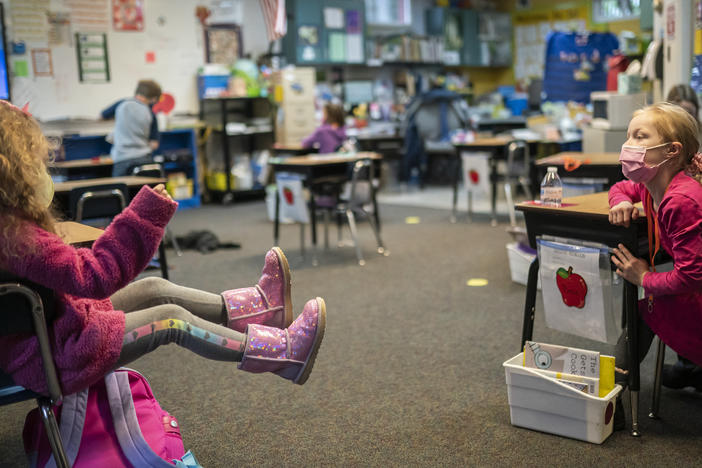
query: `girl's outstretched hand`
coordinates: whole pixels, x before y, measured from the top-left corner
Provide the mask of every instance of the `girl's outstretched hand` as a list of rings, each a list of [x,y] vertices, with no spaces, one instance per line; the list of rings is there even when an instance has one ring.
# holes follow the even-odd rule
[[[165,188],[164,184],[157,184],[153,189],[156,193],[160,195],[169,200],[172,200],[172,198]]]
[[[611,258],[612,261],[617,268],[616,273],[621,277],[633,284],[638,286],[642,286],[644,276],[649,270],[649,264],[644,260],[634,256],[623,244],[618,244],[618,248],[613,249],[614,254]]]
[[[612,224],[627,227],[629,227],[631,220],[636,220],[639,216],[639,211],[630,201],[623,201],[610,208],[609,213],[609,222]]]

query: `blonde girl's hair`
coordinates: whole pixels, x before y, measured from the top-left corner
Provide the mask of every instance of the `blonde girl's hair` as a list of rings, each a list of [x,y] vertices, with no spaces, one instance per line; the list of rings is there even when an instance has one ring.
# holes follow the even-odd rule
[[[26,113],[5,101],[0,101],[0,210],[2,221],[0,225],[0,258],[8,259],[20,255],[18,248],[23,240],[28,240],[21,231],[23,226],[29,221],[54,234],[56,219],[51,210],[43,204],[37,194],[37,185],[45,180],[42,173],[47,171],[50,146],[43,134],[36,120]]]
[[[695,165],[693,160],[698,152],[700,144],[697,121],[683,108],[675,104],[665,102],[661,102],[645,107],[634,112],[634,117],[645,113],[654,115],[653,122],[654,126],[664,141],[674,142],[678,142],[682,144],[680,169],[684,169],[702,185],[702,175]]]

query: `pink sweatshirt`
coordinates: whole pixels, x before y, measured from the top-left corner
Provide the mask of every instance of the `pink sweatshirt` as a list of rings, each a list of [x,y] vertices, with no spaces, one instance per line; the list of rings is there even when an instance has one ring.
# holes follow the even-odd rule
[[[167,224],[177,208],[177,203],[166,199],[147,187],[143,187],[127,208],[115,218],[105,231],[94,243],[92,249],[83,248],[77,249],[64,243],[60,237],[28,222],[24,227],[24,233],[37,248],[12,259],[0,258],[1,268],[54,290],[56,297],[56,316],[49,329],[52,349],[63,392],[71,394],[88,386],[101,378],[114,366],[121,352],[125,321],[123,312],[114,310],[109,297],[130,282],[145,268],[157,249]],[[0,337],[0,368],[11,375],[16,383],[40,393],[46,392],[41,359],[36,338],[25,334]]]
[[[643,285],[646,295],[654,295],[654,310],[649,314],[646,300],[641,301],[639,309],[643,318],[652,330],[667,344],[678,353],[702,366],[702,186],[694,179],[683,172],[679,172],[670,183],[656,214],[659,225],[661,246],[673,258],[674,268],[671,272],[648,273],[644,276]],[[647,203],[647,189],[643,184],[623,181],[614,185],[609,192],[609,205],[612,207],[623,201]]]

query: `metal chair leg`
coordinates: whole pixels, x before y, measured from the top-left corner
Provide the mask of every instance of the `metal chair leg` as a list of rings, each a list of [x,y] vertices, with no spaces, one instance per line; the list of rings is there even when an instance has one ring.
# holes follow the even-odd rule
[[[60,430],[51,407],[50,401],[45,398],[39,398],[37,401],[39,406],[41,417],[44,423],[46,432],[57,467],[62,468],[70,468],[67,456],[64,449],[60,434]]]
[[[302,223],[300,223],[300,247],[301,255],[304,262],[306,256],[305,251],[305,225]]]
[[[329,229],[330,215],[330,211],[328,210],[324,210],[324,240],[325,250],[329,251]]]
[[[512,187],[510,182],[505,182],[504,187],[505,193],[508,210],[510,222],[510,226],[516,226],[516,217],[514,205],[512,195]]]
[[[473,194],[471,190],[467,190],[467,201],[468,205],[467,210],[468,216],[468,220],[472,222],[473,218],[472,219],[473,211]]]
[[[366,211],[361,208],[361,209],[367,218],[373,232],[375,236],[377,243],[377,251],[378,253],[386,256],[389,255],[389,251],[386,250],[382,240],[376,223],[372,216],[369,215]]]
[[[361,266],[365,265],[365,261],[362,255],[361,249],[359,244],[357,230],[355,221],[355,217],[351,209],[347,209],[346,212],[347,217],[351,234],[356,250],[357,257],[359,265]]]
[[[649,418],[655,419],[659,419],[659,413],[661,390],[662,372],[665,355],[665,343],[658,337],[658,345],[656,363],[654,385],[652,402],[649,414]]]
[[[172,231],[167,227],[165,231],[166,237],[166,238],[170,240],[172,244],[177,256],[179,257],[183,255],[183,252],[181,248],[180,248],[176,238]]]

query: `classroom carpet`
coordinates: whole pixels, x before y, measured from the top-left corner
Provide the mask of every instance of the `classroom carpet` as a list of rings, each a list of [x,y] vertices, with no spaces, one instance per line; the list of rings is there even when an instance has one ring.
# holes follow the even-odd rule
[[[374,241],[367,223],[359,223],[359,233],[367,264],[358,267],[352,247],[318,249],[319,266],[312,266],[310,256],[300,258],[298,226],[282,225],[280,242],[293,268],[293,300],[296,315],[307,300],[319,295],[326,300],[328,313],[326,334],[310,378],[303,387],[272,374],[252,374],[237,370],[235,364],[209,361],[173,344],[159,349],[132,364],[147,377],[160,404],[179,419],[185,444],[205,467],[292,466],[298,467],[479,466],[699,466],[702,455],[702,393],[663,389],[660,421],[646,418],[651,397],[655,347],[642,364],[640,419],[643,438],[632,438],[627,431],[615,432],[602,446],[511,426],[503,362],[519,353],[525,286],[511,282],[505,245],[511,241],[504,215],[497,227],[491,227],[487,214],[450,224],[448,210],[382,204],[383,237],[392,255],[385,257],[374,253]],[[213,292],[255,284],[259,276],[265,252],[272,244],[272,228],[262,200],[178,212],[170,227],[176,235],[203,229],[213,230],[222,241],[241,243],[242,249],[203,254],[189,250],[179,258],[169,249],[171,281]],[[31,401],[0,408],[0,467],[25,466],[21,434],[25,414],[34,406]],[[536,340],[611,353],[613,347],[546,329],[539,295],[534,334]],[[468,287],[468,279],[487,279],[485,286]],[[674,362],[675,354],[668,349],[666,362]],[[628,392],[623,400],[629,422]]]

